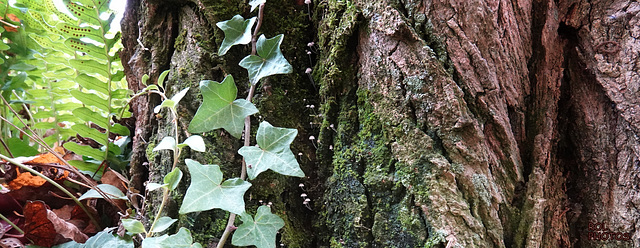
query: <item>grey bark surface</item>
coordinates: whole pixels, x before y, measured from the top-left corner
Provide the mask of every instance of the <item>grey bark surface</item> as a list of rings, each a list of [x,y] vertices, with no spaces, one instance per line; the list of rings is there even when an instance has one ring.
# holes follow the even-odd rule
[[[290,75],[273,77],[260,86],[255,102],[261,112],[254,122],[264,119],[276,125],[300,130],[293,147],[307,178],[294,179],[268,173],[255,180],[246,200],[250,210],[264,202],[273,201],[273,209],[286,223],[277,240],[287,247],[636,247],[640,245],[639,178],[640,163],[639,70],[640,3],[625,1],[502,1],[443,1],[395,0],[313,1],[310,21],[306,6],[290,1],[267,1],[264,31],[267,38],[284,32],[283,52],[296,71]],[[197,85],[202,78],[219,81],[227,74],[235,75],[241,98],[246,90],[246,72],[235,65],[248,53],[248,47],[234,47],[224,58],[216,54],[223,33],[214,24],[240,13],[249,18],[247,4],[240,1],[162,1],[130,0],[123,24],[124,51],[122,57],[130,87],[139,91],[142,74],[150,74],[152,83],[164,69],[170,69],[168,88],[169,96],[185,87],[192,87],[179,108],[180,135],[186,135],[186,126],[201,102]],[[132,106],[137,125],[131,171],[134,179],[158,181],[170,168],[170,154],[145,152],[172,130],[166,118],[156,118],[151,110],[159,99],[142,96]],[[222,164],[226,179],[239,174],[238,141],[219,130],[204,134],[209,152],[184,154],[201,162]],[[190,227],[198,240],[212,245],[222,232],[226,218],[222,210],[183,216],[179,225]],[[589,241],[589,232],[594,223],[604,223],[608,231],[632,235],[630,241]],[[177,193],[167,213],[175,216],[181,194]],[[306,193],[312,201],[307,209],[299,194]],[[307,67],[313,68],[313,83],[304,72]]]

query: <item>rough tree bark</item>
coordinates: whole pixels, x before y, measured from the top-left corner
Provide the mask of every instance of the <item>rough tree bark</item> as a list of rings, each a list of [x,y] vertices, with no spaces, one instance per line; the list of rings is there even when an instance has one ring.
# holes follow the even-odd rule
[[[300,131],[293,148],[307,176],[298,180],[267,173],[255,180],[246,200],[250,210],[269,200],[286,223],[278,240],[287,247],[634,247],[640,246],[640,195],[639,95],[640,3],[627,1],[533,0],[504,1],[334,0],[312,1],[311,21],[303,1],[267,0],[264,34],[268,37],[284,32],[283,52],[294,67],[295,73],[266,80],[254,100],[260,110],[259,118]],[[247,4],[237,0],[194,0],[186,1],[130,0],[122,24],[124,49],[122,57],[130,87],[139,91],[142,74],[150,74],[152,83],[163,70],[170,69],[168,86],[169,96],[185,87],[192,87],[178,109],[181,134],[201,102],[197,85],[201,79],[221,80],[226,73],[235,75],[241,93],[246,91],[246,72],[236,65],[249,51],[247,47],[234,47],[224,58],[216,54],[223,33],[214,24],[240,13],[249,18]],[[136,100],[132,106],[137,125],[131,171],[139,189],[143,180],[158,180],[169,169],[170,154],[146,152],[171,130],[166,118],[156,118],[151,111],[158,99],[144,97]],[[208,153],[186,153],[202,163],[222,163],[226,178],[239,174],[238,142],[220,130],[206,134]],[[212,245],[222,232],[226,219],[222,210],[182,216],[180,225],[191,228],[198,240]],[[589,240],[603,226],[617,238],[628,238],[632,240]],[[167,213],[174,216],[182,194],[178,193]],[[312,201],[308,209],[299,194],[307,193]],[[306,67],[313,67],[313,82],[304,74]]]

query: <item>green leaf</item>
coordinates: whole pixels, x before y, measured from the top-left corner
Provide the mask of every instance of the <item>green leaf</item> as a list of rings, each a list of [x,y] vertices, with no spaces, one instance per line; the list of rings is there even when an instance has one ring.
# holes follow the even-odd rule
[[[98,113],[94,112],[91,110],[85,107],[81,107],[76,109],[72,111],[73,115],[78,117],[79,118],[84,121],[90,121],[104,128],[107,127],[108,123],[107,124],[107,119]]]
[[[256,8],[261,4],[266,3],[266,0],[250,0],[249,4],[251,5],[251,11],[249,12],[253,12],[255,8]]]
[[[237,95],[237,89],[232,76],[229,75],[220,83],[213,81],[205,80],[200,82],[200,87],[203,97],[203,104],[199,107],[188,128],[189,132],[197,133],[206,132],[214,129],[223,128],[233,136],[237,138],[241,137],[244,126],[244,118],[258,112],[257,108],[251,103],[243,99],[238,99],[234,101]]]
[[[201,248],[202,246],[198,243],[194,243],[189,230],[183,227],[181,227],[177,234],[171,235],[165,235],[158,237],[153,237],[145,238],[142,242],[142,248]]]
[[[155,233],[161,232],[167,229],[174,223],[178,220],[177,219],[173,219],[169,217],[165,216],[164,216],[160,218],[159,218],[156,223],[154,227],[150,232],[154,232]]]
[[[154,113],[158,113],[162,107],[168,107],[176,111],[176,107],[179,102],[186,94],[189,89],[189,87],[188,87],[175,94],[171,99],[167,99],[162,102],[161,105],[155,107],[154,109]]]
[[[101,177],[103,172],[103,170],[98,170],[100,166],[100,164],[88,162],[77,160],[69,160],[68,163],[76,168],[80,171],[87,175],[91,176],[95,174],[96,176]]]
[[[141,83],[146,86],[148,85],[146,83],[149,78],[149,75],[148,74],[144,74],[141,79]]]
[[[203,165],[196,161],[187,158],[185,161],[191,176],[191,183],[186,193],[179,211],[180,214],[202,211],[218,208],[237,214],[244,212],[245,205],[243,197],[245,193],[252,184],[238,178],[226,180],[223,184],[222,181],[223,176],[218,165]]]
[[[110,107],[107,100],[102,98],[99,96],[95,94],[82,92],[78,90],[75,89],[70,91],[71,95],[81,102],[87,105],[94,106],[107,113],[110,109]]]
[[[293,69],[281,52],[280,48],[284,35],[281,34],[270,39],[266,39],[264,35],[261,35],[258,40],[256,45],[256,49],[259,56],[254,55],[250,55],[241,60],[239,64],[242,67],[248,70],[250,80],[251,84],[257,84],[260,79],[267,76],[278,74],[284,74],[291,73]]]
[[[164,137],[161,141],[152,151],[167,150],[167,149],[170,150],[175,151],[176,149],[176,143],[174,138],[170,136],[166,136],[168,137]]]
[[[68,242],[57,246],[52,246],[55,248],[101,248],[105,247],[114,248],[134,248],[134,244],[132,240],[125,240],[111,233],[115,228],[107,228],[92,237],[87,240],[84,244],[73,241]]]
[[[107,184],[100,184],[96,186],[96,187],[103,191],[109,198],[114,199],[126,200],[128,199],[117,187]],[[105,198],[94,189],[91,189],[81,196],[78,200],[81,200],[93,198]]]
[[[108,76],[107,66],[104,64],[102,64],[93,60],[88,60],[73,59],[69,60],[70,65],[74,67],[76,69],[82,72],[89,73],[97,73],[105,77],[109,77]]]
[[[241,15],[235,15],[232,19],[225,21],[219,22],[216,24],[219,28],[223,30],[225,37],[219,49],[218,54],[221,56],[227,53],[227,52],[233,45],[242,44],[248,44],[251,40],[252,36],[251,31],[256,19],[256,17],[251,18],[246,21]]]
[[[165,99],[162,103],[154,108],[154,113],[159,113],[160,111],[163,107],[174,108],[175,104],[176,105],[175,101],[174,101],[170,99]]]
[[[304,173],[300,168],[294,154],[290,149],[290,145],[297,134],[297,129],[291,129],[274,127],[264,120],[259,127],[256,136],[258,147],[254,146],[244,146],[237,152],[244,157],[247,164],[247,174],[250,179],[255,179],[260,173],[270,169],[280,174],[299,177],[304,177]]]
[[[8,146],[12,153],[15,157],[19,157],[23,156],[26,157],[30,156],[34,156],[40,153],[37,149],[31,146],[30,147],[29,141],[28,139],[22,140],[20,138],[16,137],[12,137],[6,140]]]
[[[278,216],[271,213],[270,207],[266,206],[260,206],[254,218],[247,214],[241,215],[242,220],[243,222],[234,233],[232,239],[232,244],[235,246],[245,246],[254,245],[258,248],[276,248],[276,235],[278,230],[284,226],[284,221]]]
[[[146,233],[146,231],[143,225],[140,221],[133,219],[122,219],[122,224],[125,229],[130,232],[134,234],[142,233]]]
[[[108,54],[106,54],[104,48],[99,47],[93,44],[81,41],[82,40],[76,39],[71,38],[66,40],[65,40],[64,44],[69,48],[70,48],[93,57],[100,60],[107,60],[108,58]]]
[[[179,168],[175,167],[172,171],[165,176],[163,182],[167,185],[169,190],[175,190],[179,184],[183,175],[182,171]]]
[[[158,81],[157,82],[160,87],[164,89],[164,82],[166,77],[170,71],[168,70],[166,70],[162,72],[158,78]]]
[[[63,145],[63,147],[77,154],[80,154],[84,156],[88,156],[96,160],[103,161],[105,158],[105,154],[103,151],[87,146],[80,145],[74,142],[68,142]]]
[[[23,62],[19,62],[21,63],[17,63],[10,66],[9,69],[13,70],[24,71],[28,71],[35,70],[36,68],[35,66],[27,64]],[[4,44],[5,43],[0,43],[0,44]],[[2,50],[1,48],[0,50]]]
[[[180,149],[181,148],[188,145],[191,149],[196,150],[194,151],[204,152],[206,151],[206,147],[204,141],[202,137],[198,135],[193,135],[188,138],[182,143],[177,145]]]
[[[130,132],[128,128],[118,123],[116,123],[111,127],[110,132],[113,133],[118,134],[124,136],[129,136],[130,134]]]
[[[109,92],[109,91],[107,83],[103,82],[96,78],[85,74],[81,74],[76,77],[75,81],[83,87],[87,89],[94,90],[95,90],[108,96]]]
[[[76,131],[79,135],[85,138],[90,138],[102,145],[106,145],[107,143],[107,136],[96,129],[93,129],[82,124],[77,124],[72,127],[72,130]]]

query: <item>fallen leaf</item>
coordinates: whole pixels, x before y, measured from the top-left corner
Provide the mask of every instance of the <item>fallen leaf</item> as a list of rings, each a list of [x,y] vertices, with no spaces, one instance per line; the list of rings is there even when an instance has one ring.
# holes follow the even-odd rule
[[[25,218],[25,236],[29,239],[33,241],[33,244],[40,246],[49,247],[53,246],[57,234],[53,224],[48,219],[47,207],[44,202],[38,201],[33,201],[26,204],[23,211]]]
[[[51,153],[45,153],[37,156],[32,160],[28,162],[35,163],[40,163],[44,164],[48,163],[59,164],[61,165],[66,163],[65,162],[60,160],[54,155]]]
[[[74,206],[70,205],[66,205],[61,208],[52,210],[59,218],[67,220],[70,220],[72,215],[72,211],[74,210]]]
[[[0,240],[0,247],[14,248],[15,247],[24,247],[24,245],[19,239],[15,238],[6,238]]]
[[[80,231],[77,226],[74,225],[60,218],[51,210],[47,210],[47,216],[48,220],[52,223],[54,228],[56,232],[66,238],[68,238],[80,243],[85,243],[88,238],[88,236]]]
[[[105,184],[109,184],[116,187],[122,191],[123,192],[127,192],[126,183],[123,179],[124,177],[120,175],[112,170],[108,168],[107,169],[102,176],[101,181]]]
[[[79,228],[73,224],[68,222],[61,218],[53,211],[48,209],[47,205],[41,201],[35,201],[31,202],[28,202],[24,209],[25,221],[25,235],[28,239],[32,240],[35,245],[50,247],[65,239],[71,239],[77,242],[83,243],[88,239],[87,235],[81,232]]]
[[[24,186],[39,187],[46,183],[46,180],[38,176],[34,176],[29,172],[20,172],[20,171],[17,166],[16,169],[17,177],[11,181],[8,185],[11,190],[13,191],[21,189]]]
[[[12,27],[8,26],[6,26],[6,25],[2,27],[8,32],[18,32],[17,28]]]
[[[11,20],[15,22],[20,22],[20,19],[14,14],[11,13],[7,14],[7,17]]]

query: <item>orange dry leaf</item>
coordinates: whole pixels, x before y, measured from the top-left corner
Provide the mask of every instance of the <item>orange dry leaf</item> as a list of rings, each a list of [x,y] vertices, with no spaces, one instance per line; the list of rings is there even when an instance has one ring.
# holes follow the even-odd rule
[[[35,163],[48,163],[65,164],[64,161],[59,160],[56,156],[50,153],[44,153],[46,154],[41,154],[37,156],[37,157],[30,161],[28,162]]]
[[[4,25],[3,28],[8,32],[18,32],[18,29],[14,27]]]
[[[18,190],[24,186],[39,187],[46,183],[46,180],[38,176],[34,176],[29,172],[25,172],[21,173],[18,168],[16,168],[17,176],[16,178],[11,181],[8,185],[11,190],[13,191]]]
[[[38,187],[43,185],[46,181],[46,180],[38,176],[33,175],[29,172],[22,172],[16,167],[16,173],[17,177],[11,181],[8,185],[11,190],[17,190],[25,186]],[[39,155],[33,159],[23,163],[42,164],[64,164],[64,162],[60,160],[51,153],[47,153]],[[55,180],[59,180],[67,178],[69,172],[65,170],[58,174],[58,168],[52,168],[51,174],[52,174],[51,178]]]
[[[12,21],[16,22],[20,22],[20,19],[14,14],[11,13],[7,14],[7,17]]]

